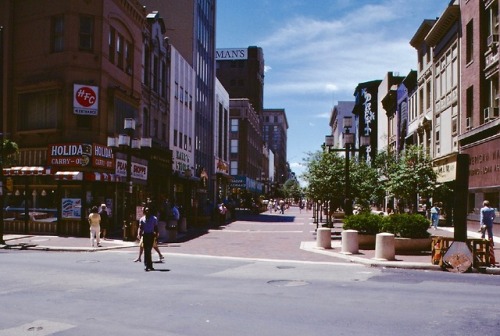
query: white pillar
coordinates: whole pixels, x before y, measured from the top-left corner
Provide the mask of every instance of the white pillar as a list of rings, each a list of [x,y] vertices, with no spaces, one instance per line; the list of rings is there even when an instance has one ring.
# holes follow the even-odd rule
[[[341,253],[346,254],[355,254],[359,253],[359,248],[358,231],[356,230],[343,230],[341,234],[341,243],[342,241]]]
[[[380,233],[376,235],[375,255],[374,259],[385,260],[395,260],[395,238],[394,234],[388,233]]]
[[[317,229],[317,246],[318,248],[331,249],[331,229],[329,228],[323,228],[323,227]]]

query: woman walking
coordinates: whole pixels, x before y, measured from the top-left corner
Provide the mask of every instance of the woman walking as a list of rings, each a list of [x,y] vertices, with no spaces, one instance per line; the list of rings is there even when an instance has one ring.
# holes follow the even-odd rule
[[[94,247],[94,239],[98,248],[99,246],[100,248],[100,227],[101,217],[99,213],[98,209],[95,205],[94,207],[92,207],[90,215],[89,215],[88,219],[90,226],[90,237],[91,247]]]

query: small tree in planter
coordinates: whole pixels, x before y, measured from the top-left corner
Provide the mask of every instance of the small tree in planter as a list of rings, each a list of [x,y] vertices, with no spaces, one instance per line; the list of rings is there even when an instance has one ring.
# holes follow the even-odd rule
[[[343,228],[345,230],[356,230],[360,234],[371,235],[375,235],[381,232],[382,226],[382,221],[383,217],[379,215],[368,213],[362,213],[358,215],[349,216],[344,219]]]

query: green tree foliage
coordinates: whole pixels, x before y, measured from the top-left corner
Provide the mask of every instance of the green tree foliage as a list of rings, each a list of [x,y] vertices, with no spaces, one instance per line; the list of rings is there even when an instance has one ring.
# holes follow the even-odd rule
[[[7,139],[6,138],[3,142],[3,155],[1,158],[0,157],[2,166],[10,166],[16,163],[16,157],[19,151],[19,149],[17,143]]]
[[[293,199],[297,201],[302,198],[304,193],[299,183],[296,179],[291,178],[286,181],[283,186],[283,194],[285,198],[289,198]]]
[[[400,200],[404,200],[406,204],[411,205],[415,213],[418,207],[417,200],[417,195],[430,195],[437,185],[437,175],[433,168],[430,156],[419,146],[408,146],[403,153],[398,156],[392,156],[386,153],[379,153],[377,160],[377,165],[380,169],[380,173],[384,176],[386,180],[385,185],[389,193]]]
[[[344,159],[334,152],[323,152],[319,151],[314,153],[309,153],[305,161],[307,168],[302,177],[307,182],[306,196],[313,200],[328,200],[332,202],[333,206],[338,206],[342,204],[343,200],[345,182]]]

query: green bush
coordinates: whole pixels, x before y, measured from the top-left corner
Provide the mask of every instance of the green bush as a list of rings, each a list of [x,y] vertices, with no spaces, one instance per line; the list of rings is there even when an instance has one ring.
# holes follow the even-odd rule
[[[430,221],[422,215],[418,214],[395,214],[390,216],[384,217],[381,229],[384,232],[392,233],[396,236],[404,238],[426,238],[431,235],[427,231],[430,225]]]
[[[382,226],[383,217],[379,215],[375,214],[366,213],[362,213],[358,215],[349,216],[344,219],[343,228],[345,230],[357,230],[359,234],[370,234],[374,235],[381,232]]]

